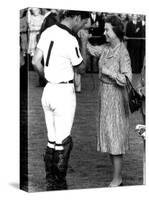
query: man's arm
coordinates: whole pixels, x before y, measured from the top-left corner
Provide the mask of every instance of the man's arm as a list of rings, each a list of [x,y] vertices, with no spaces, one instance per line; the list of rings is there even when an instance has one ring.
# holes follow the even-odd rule
[[[86,52],[87,54],[86,50],[87,42],[87,38],[83,39],[85,40],[81,40],[81,54],[83,58],[83,60],[79,65],[75,66],[73,67],[75,67],[75,71],[80,74],[84,74],[86,70],[86,64],[87,60],[86,59]]]
[[[86,70],[86,66],[83,60],[79,65],[72,66],[74,67],[74,71],[79,74],[83,74],[82,75],[84,74]]]
[[[44,77],[44,70],[43,69],[44,67],[41,62],[43,55],[43,53],[38,47],[35,52],[35,54],[32,59],[32,63],[34,67],[35,71],[38,71],[36,72],[40,75],[38,76]]]

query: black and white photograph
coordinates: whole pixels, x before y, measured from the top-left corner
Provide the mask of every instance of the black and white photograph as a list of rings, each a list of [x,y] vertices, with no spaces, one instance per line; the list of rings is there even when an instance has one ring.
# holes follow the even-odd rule
[[[124,13],[114,13],[98,11],[65,10],[60,9],[29,7],[20,11],[20,109],[20,188],[29,192],[96,188],[107,187],[120,187],[141,185],[145,185],[145,118],[146,114],[145,109],[145,70],[146,66],[145,53],[145,37],[146,16],[142,14]]]
[[[23,0],[10,2],[6,0],[1,11],[1,79],[1,141],[0,190],[1,196],[7,199],[59,199],[105,199],[118,198],[125,199],[135,198],[136,200],[141,198],[146,199],[148,191],[148,107],[148,66],[148,11],[146,1],[121,1],[115,0],[93,1],[43,0]]]

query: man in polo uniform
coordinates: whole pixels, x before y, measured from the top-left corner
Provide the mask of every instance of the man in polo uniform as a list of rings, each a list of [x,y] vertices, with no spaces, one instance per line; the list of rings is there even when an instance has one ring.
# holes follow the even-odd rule
[[[48,82],[44,89],[42,97],[42,104],[45,115],[45,119],[47,128],[48,136],[48,140],[45,154],[44,158],[47,184],[47,190],[62,189],[67,189],[66,176],[68,164],[70,153],[72,149],[73,144],[71,134],[71,130],[73,123],[75,113],[76,105],[76,99],[74,85],[74,68],[77,68],[79,72],[84,71],[85,65],[83,62],[83,59],[80,53],[79,46],[78,42],[75,36],[80,29],[87,23],[89,17],[89,13],[85,11],[66,11],[65,15],[63,19],[60,24],[56,24],[47,29],[42,33],[39,41],[37,47],[37,49],[33,58],[32,63],[39,74],[40,75],[45,77]],[[42,56],[44,59],[45,66],[41,65]]]

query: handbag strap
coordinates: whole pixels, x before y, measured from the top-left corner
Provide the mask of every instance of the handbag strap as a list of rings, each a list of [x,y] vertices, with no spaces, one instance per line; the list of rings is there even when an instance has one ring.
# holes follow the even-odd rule
[[[130,85],[131,83],[131,87],[132,86],[131,82],[128,77],[128,76],[125,75],[127,83],[128,81]]]
[[[132,84],[128,77],[125,75],[126,80],[127,84],[127,87],[129,87],[129,89],[133,88]]]
[[[141,98],[142,98],[139,94],[134,88],[131,82],[127,76],[125,75],[127,83],[127,87],[130,92],[131,90],[131,93],[135,95],[136,92],[140,97]]]

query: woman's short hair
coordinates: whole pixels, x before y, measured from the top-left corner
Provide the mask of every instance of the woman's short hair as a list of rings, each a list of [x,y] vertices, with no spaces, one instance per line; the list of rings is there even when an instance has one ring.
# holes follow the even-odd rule
[[[105,23],[110,23],[112,25],[113,29],[113,30],[117,36],[120,40],[121,42],[123,40],[124,36],[124,25],[120,18],[121,17],[119,17],[115,15],[111,15],[107,16],[107,18],[105,19]]]

